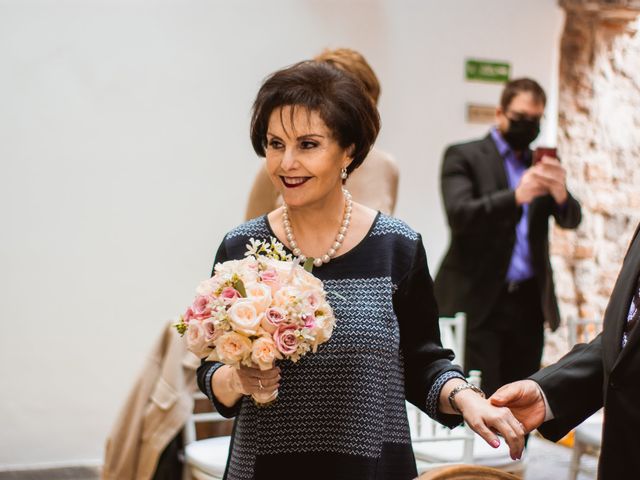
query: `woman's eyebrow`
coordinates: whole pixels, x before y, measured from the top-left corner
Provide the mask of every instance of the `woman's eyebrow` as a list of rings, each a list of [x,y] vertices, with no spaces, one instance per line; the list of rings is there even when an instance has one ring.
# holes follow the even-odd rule
[[[298,139],[304,139],[302,138],[312,137],[325,138],[325,136],[320,134],[310,133],[309,134],[305,134],[298,137]]]

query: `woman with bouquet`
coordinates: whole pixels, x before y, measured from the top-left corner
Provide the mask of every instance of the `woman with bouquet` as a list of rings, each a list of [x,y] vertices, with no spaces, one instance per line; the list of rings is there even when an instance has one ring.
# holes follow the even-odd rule
[[[303,62],[273,73],[263,84],[254,103],[250,136],[255,151],[266,159],[267,170],[285,205],[228,232],[219,248],[215,263],[242,258],[251,239],[266,241],[275,236],[295,257],[314,260],[313,274],[322,280],[337,323],[330,339],[313,354],[295,361],[281,360],[272,368],[235,367],[205,360],[198,371],[198,383],[222,415],[237,418],[225,478],[229,480],[274,479],[283,476],[310,479],[411,479],[417,475],[410,439],[405,399],[446,425],[455,426],[463,419],[489,443],[498,446],[497,431],[505,438],[515,459],[523,453],[523,428],[507,409],[496,408],[466,383],[460,368],[452,364],[453,354],[440,346],[438,312],[421,237],[404,223],[353,202],[342,183],[361,164],[376,139],[381,124],[375,106],[356,80],[338,69],[319,62]],[[276,393],[278,399],[265,407],[255,403],[249,395]]]

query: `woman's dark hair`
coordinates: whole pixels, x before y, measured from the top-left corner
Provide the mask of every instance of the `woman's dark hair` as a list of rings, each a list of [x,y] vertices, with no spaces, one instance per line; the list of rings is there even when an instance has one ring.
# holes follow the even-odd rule
[[[520,78],[509,81],[505,86],[502,93],[500,102],[503,112],[507,112],[508,109],[512,101],[519,93],[526,92],[530,92],[536,102],[546,105],[546,95],[543,89],[535,80],[528,78]]]
[[[263,158],[266,154],[268,122],[273,111],[284,106],[301,107],[318,113],[331,132],[334,138],[343,149],[353,146],[353,151],[349,154],[354,159],[346,170],[349,174],[362,163],[373,145],[380,129],[380,120],[378,112],[370,96],[366,93],[361,84],[350,75],[328,64],[315,61],[304,61],[275,72],[264,81],[258,93],[253,106],[250,133],[252,145],[256,153]],[[292,119],[295,112],[292,108]]]

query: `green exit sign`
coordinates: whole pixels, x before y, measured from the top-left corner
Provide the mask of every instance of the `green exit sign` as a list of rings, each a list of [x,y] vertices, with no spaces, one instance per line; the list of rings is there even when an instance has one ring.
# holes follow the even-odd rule
[[[510,71],[510,64],[505,62],[487,61],[471,59],[466,60],[465,73],[467,80],[503,83],[509,81]]]

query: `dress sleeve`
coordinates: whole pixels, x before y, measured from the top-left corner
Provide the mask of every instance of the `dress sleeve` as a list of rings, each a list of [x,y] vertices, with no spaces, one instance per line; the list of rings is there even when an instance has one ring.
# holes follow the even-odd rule
[[[447,380],[457,377],[465,379],[462,370],[451,362],[455,356],[451,350],[443,348],[440,341],[439,318],[438,310],[433,291],[433,284],[428,268],[425,250],[421,238],[418,237],[412,262],[409,270],[406,275],[400,282],[393,298],[394,308],[400,326],[400,342],[404,360],[405,380],[405,393],[407,400],[444,425],[451,427],[458,425],[462,420],[462,416],[443,414],[438,411],[438,402],[441,390]]]
[[[231,407],[227,407],[218,400],[213,393],[211,383],[212,377],[216,370],[224,365],[222,362],[207,361],[202,358],[201,363],[197,370],[197,382],[200,389],[211,401],[216,409],[223,417],[230,418],[236,416],[239,411],[241,400]],[[214,274],[215,264],[229,260],[224,241],[223,241],[217,252],[212,270],[212,275]]]

